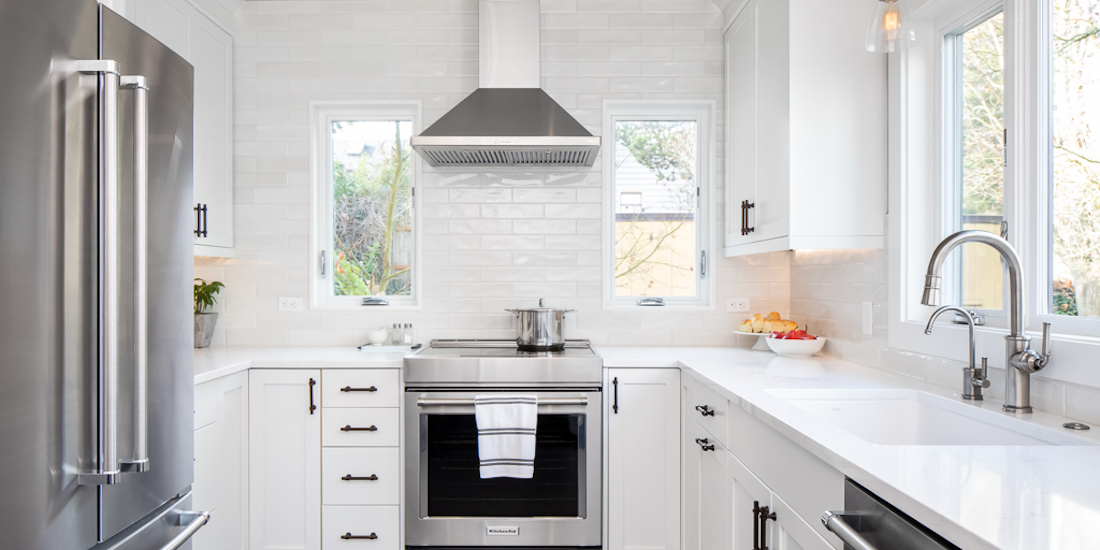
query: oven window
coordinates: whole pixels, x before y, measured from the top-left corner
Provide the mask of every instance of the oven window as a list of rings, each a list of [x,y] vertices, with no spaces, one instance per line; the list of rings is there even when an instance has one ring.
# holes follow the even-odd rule
[[[583,486],[585,426],[583,414],[559,415],[541,413],[538,417],[534,474],[532,479],[499,478],[480,479],[476,421],[472,414],[465,415],[423,415],[421,421],[426,423],[427,455],[427,479],[421,481],[427,485],[427,515],[458,517],[579,517]]]

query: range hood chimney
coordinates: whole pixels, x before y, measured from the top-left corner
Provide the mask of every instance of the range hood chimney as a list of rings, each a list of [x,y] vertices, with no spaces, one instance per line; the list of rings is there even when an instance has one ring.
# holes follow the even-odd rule
[[[524,165],[592,166],[600,146],[600,137],[591,134],[540,88],[540,19],[539,0],[479,0],[479,88],[419,135],[411,138],[411,145],[431,166]]]

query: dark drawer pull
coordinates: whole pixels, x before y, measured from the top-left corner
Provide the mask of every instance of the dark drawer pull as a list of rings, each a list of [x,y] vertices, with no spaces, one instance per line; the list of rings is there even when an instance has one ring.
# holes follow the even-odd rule
[[[706,405],[698,405],[694,408],[700,412],[702,416],[714,416],[715,413],[713,409]]]
[[[348,481],[376,481],[379,479],[377,475],[373,474],[368,477],[356,477],[349,474],[342,477],[341,476],[341,480]]]
[[[370,540],[374,540],[379,537],[373,532],[369,535],[353,535],[349,532],[340,537],[341,539],[348,540],[359,539]]]
[[[709,440],[706,438],[696,438],[696,443],[701,447],[703,451],[713,451],[716,447],[712,444],[708,444]]]
[[[374,386],[367,388],[353,388],[349,386],[340,389],[341,392],[376,392],[379,390]]]
[[[346,427],[341,427],[339,431],[347,432],[358,431],[373,432],[378,430],[376,426],[374,425],[367,427],[353,427],[349,425],[344,426]]]

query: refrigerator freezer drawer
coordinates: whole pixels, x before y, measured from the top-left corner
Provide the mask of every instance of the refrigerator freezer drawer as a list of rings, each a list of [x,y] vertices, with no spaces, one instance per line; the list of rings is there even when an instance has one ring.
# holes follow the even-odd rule
[[[205,526],[211,517],[208,513],[191,511],[192,497],[189,493],[170,502],[143,520],[121,532],[111,539],[96,546],[91,550],[177,550],[181,548],[190,548],[190,541],[196,532]]]

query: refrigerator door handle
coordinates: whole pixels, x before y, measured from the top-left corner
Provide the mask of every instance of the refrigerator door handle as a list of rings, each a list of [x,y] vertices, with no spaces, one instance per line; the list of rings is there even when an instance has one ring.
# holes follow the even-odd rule
[[[159,550],[176,550],[183,546],[192,536],[210,520],[210,512],[199,511],[197,512],[180,512],[179,519],[181,526],[186,522],[186,526],[172,539]]]
[[[149,90],[146,76],[121,76],[119,85],[124,89],[131,89],[134,93],[134,178],[135,226],[134,254],[135,272],[135,354],[133,414],[133,448],[131,459],[120,462],[121,471],[127,473],[142,473],[149,469],[148,441],[148,297],[147,264],[148,232],[148,94]]]
[[[95,439],[100,442],[98,467],[95,472],[78,474],[78,483],[84,485],[114,484],[120,482],[117,433],[118,420],[119,352],[119,276],[118,272],[119,250],[119,184],[118,161],[119,157],[118,98],[120,83],[119,62],[111,60],[76,61],[76,71],[86,74],[98,75],[99,163],[100,223],[100,303],[101,351],[99,357],[99,383],[100,423],[96,428]]]

